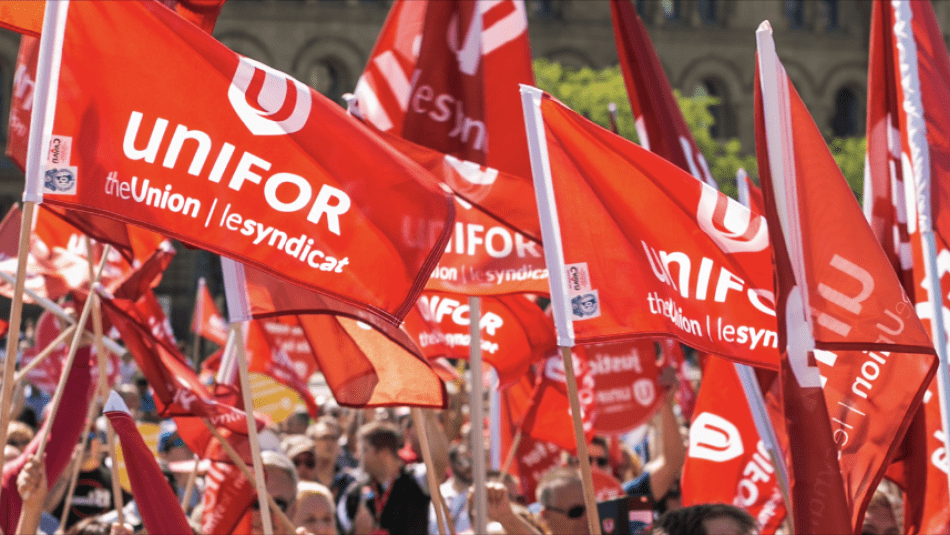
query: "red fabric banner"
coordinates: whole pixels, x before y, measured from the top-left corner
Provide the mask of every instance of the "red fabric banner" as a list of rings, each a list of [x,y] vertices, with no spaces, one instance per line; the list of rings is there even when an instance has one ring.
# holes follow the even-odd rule
[[[929,338],[866,221],[817,128],[777,58],[767,24],[759,29],[759,71],[756,84],[757,153],[778,280],[777,304],[785,413],[788,437],[809,436],[809,441],[790,440],[790,471],[794,480],[791,489],[796,532],[843,532],[860,529],[865,510],[921,400],[937,366]]]
[[[150,448],[145,443],[128,409],[117,394],[113,391],[103,413],[109,420],[119,439],[132,490],[142,522],[148,533],[189,533],[191,529],[175,494],[161,470]]]
[[[523,295],[481,297],[481,317],[479,324],[483,359],[497,371],[501,386],[506,386],[519,380],[531,365],[556,349],[554,330],[550,320],[536,303]],[[470,356],[470,325],[469,306],[466,299],[448,293],[425,291],[417,303],[418,315],[409,315],[403,327],[413,338],[427,358],[443,357],[468,360]]]
[[[523,433],[538,442],[550,442],[567,451],[576,452],[577,448],[565,377],[565,370],[561,354],[557,352],[546,359],[541,374],[537,378],[530,406],[527,410],[521,425]],[[594,410],[594,382],[583,346],[575,346],[572,350],[572,360],[582,415],[581,419],[587,442],[594,436],[592,417]]]
[[[689,445],[681,482],[683,506],[705,503],[729,503],[743,508],[757,520],[762,534],[774,533],[787,513],[770,457],[755,427],[751,411],[742,397],[742,388],[733,363],[710,355],[704,370],[703,381],[696,407],[696,414],[690,427]]]
[[[631,0],[611,0],[611,12],[620,64],[634,117],[640,145],[661,156],[710,186],[718,188],[704,157],[697,145],[677,103],[671,87],[647,32],[637,12],[637,8]]]
[[[266,375],[296,391],[306,404],[311,415],[315,418],[319,418],[319,409],[307,385],[307,381],[317,370],[310,343],[295,316],[248,321],[245,344],[249,371]]]
[[[574,330],[578,344],[628,338],[673,337],[696,349],[774,370],[778,365],[776,326],[772,301],[772,271],[765,220],[662,158],[582,118],[546,93],[537,104],[543,119],[569,285]]]
[[[199,280],[194,316],[191,329],[193,333],[210,340],[221,346],[226,344],[228,327],[226,321],[218,310],[207,288],[204,277]]]
[[[362,307],[393,325],[410,309],[448,240],[454,211],[449,198],[435,184],[430,174],[379,140],[330,101],[287,75],[233,53],[202,31],[156,3],[122,2],[77,2],[68,12],[57,108],[43,194],[47,203],[104,215],[148,227],[191,244],[233,258]],[[140,89],[143,82],[165,98],[149,100]],[[431,229],[408,238],[406,228]],[[72,151],[72,141],[82,139],[83,150]],[[104,23],[116,31],[99,31]]]
[[[0,27],[15,31],[26,36],[39,36],[42,30],[43,21],[45,10],[45,0],[9,0],[0,3]]]
[[[657,366],[656,353],[653,339],[588,345],[584,347],[594,386],[594,400],[591,417],[596,434],[618,435],[628,432],[645,423],[653,416],[663,399],[663,390],[658,384],[659,370]]]

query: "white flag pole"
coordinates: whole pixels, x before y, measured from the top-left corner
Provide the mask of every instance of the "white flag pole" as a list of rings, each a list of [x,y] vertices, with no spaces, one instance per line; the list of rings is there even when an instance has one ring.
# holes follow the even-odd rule
[[[907,136],[910,153],[910,162],[913,173],[913,180],[904,180],[906,198],[910,207],[912,198],[916,204],[917,218],[908,217],[908,226],[917,225],[923,244],[925,279],[931,313],[932,336],[940,364],[936,372],[942,425],[942,439],[946,448],[950,443],[950,363],[948,359],[947,338],[940,273],[937,263],[937,250],[931,210],[931,188],[932,174],[927,129],[921,94],[916,42],[913,32],[913,6],[908,2],[892,2],[883,4],[885,9],[893,9],[894,19],[893,31],[896,41],[903,99],[902,105],[907,117]]]
[[[244,341],[243,323],[252,319],[244,274],[244,265],[221,256],[221,260],[230,324],[229,340],[236,348],[236,361],[247,421],[249,440],[258,497],[259,508],[264,529],[266,535],[274,535],[270,507],[266,506],[269,494],[267,490],[255,417]]]
[[[764,400],[752,367],[739,363],[734,363],[735,370],[740,380],[747,403],[752,413],[754,423],[760,438],[768,451],[776,471],[776,475],[779,487],[787,506],[791,503],[789,491],[789,477],[783,454],[777,439],[773,426],[766,409]],[[748,208],[750,205],[749,190],[744,169],[740,168],[737,177],[739,197],[739,202]]]
[[[540,109],[543,92],[536,88],[521,84],[522,103],[529,148],[529,153],[544,245],[545,260],[548,267],[552,311],[564,368],[577,447],[578,459],[581,471],[589,528],[592,535],[600,535],[601,531],[583,425],[571,350],[574,345],[574,334],[572,320],[568,314],[571,309],[568,297],[566,274],[551,172],[543,121]]]
[[[480,311],[481,299],[476,296],[469,296],[470,337],[470,404],[471,432],[470,436],[474,466],[473,474],[474,496],[474,533],[487,533],[487,507],[485,471],[484,424],[484,397],[482,357],[480,335]]]
[[[0,444],[6,444],[9,424],[22,314],[23,293],[30,242],[34,208],[37,203],[42,202],[42,166],[51,135],[55,110],[56,98],[67,12],[69,5],[68,0],[47,2],[44,19],[38,58],[26,169],[26,181],[23,198],[24,202],[19,239],[17,273],[13,290],[2,382],[0,389]]]

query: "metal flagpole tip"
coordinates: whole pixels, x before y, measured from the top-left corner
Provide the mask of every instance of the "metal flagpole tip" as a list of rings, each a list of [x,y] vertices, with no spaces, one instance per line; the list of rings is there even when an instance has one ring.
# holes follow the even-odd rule
[[[111,390],[107,401],[103,408],[103,412],[124,412],[131,415],[131,413],[121,396],[115,391]]]
[[[767,20],[766,20],[761,23],[757,29],[756,33],[764,32],[768,32],[769,36],[773,33],[772,28],[769,21]]]

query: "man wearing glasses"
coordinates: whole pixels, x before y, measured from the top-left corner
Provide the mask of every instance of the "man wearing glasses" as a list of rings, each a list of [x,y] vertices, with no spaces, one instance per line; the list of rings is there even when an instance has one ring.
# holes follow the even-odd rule
[[[295,512],[297,487],[299,481],[295,467],[289,458],[283,454],[273,451],[262,451],[261,458],[265,475],[266,488],[268,492],[278,506],[287,516],[292,518]],[[253,535],[262,535],[264,531],[260,513],[260,507],[266,505],[260,499],[252,504],[251,522]],[[284,527],[280,522],[274,522],[275,535],[294,535],[293,532],[283,533]]]
[[[581,478],[576,469],[566,468],[554,468],[543,476],[536,489],[537,500],[542,506],[539,515],[541,520],[546,526],[549,533],[561,535],[585,535],[589,533],[586,508],[584,504],[583,486]]]

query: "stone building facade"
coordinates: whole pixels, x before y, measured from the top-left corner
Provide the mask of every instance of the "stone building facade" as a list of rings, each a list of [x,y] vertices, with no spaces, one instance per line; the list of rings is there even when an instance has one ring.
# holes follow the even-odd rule
[[[762,20],[771,20],[780,57],[815,120],[827,135],[847,136],[864,134],[868,43],[871,3],[864,0],[632,0],[638,8],[673,87],[690,96],[701,90],[723,101],[714,111],[719,123],[714,134],[722,138],[739,137],[747,153],[754,148],[753,118],[754,32]],[[214,35],[231,49],[286,72],[338,101],[343,93],[353,90],[387,14],[392,0],[229,0],[221,13]],[[618,62],[607,0],[525,0],[529,11],[529,31],[534,57],[556,60],[573,67],[604,68]],[[183,248],[158,292],[168,295],[173,319],[178,336],[186,336],[197,276],[216,278],[216,262],[209,254]],[[0,142],[4,143],[19,36],[0,30],[0,124]],[[0,159],[0,208],[5,210],[22,192],[22,174],[5,159]],[[950,2],[934,2],[941,28],[950,28]]]

